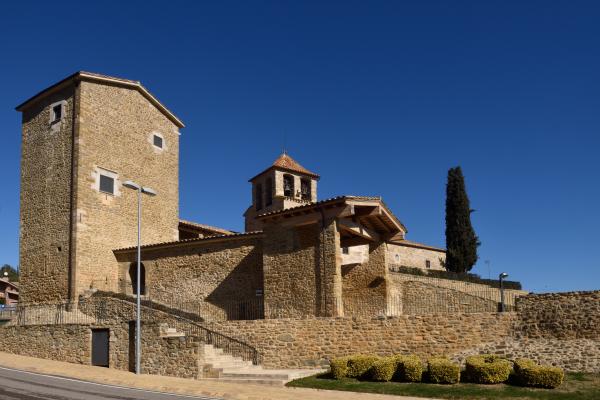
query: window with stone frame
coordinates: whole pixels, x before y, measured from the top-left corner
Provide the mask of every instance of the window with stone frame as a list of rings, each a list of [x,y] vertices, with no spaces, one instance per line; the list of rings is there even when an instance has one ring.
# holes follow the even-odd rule
[[[283,176],[284,192],[284,196],[289,197],[294,197],[294,178],[292,175],[286,174]]]
[[[153,145],[158,148],[162,149],[163,147],[163,139],[162,137],[155,134],[153,136]]]
[[[63,105],[59,103],[59,104],[54,105],[52,108],[52,117],[51,121],[52,123],[60,121],[62,118],[63,109]]]
[[[256,206],[256,210],[261,210],[263,207],[263,197],[262,184],[258,184],[256,185],[255,194]]]
[[[271,178],[267,178],[265,184],[265,193],[266,197],[265,198],[265,202],[266,206],[268,206],[272,205],[273,195],[273,189],[272,180]]]
[[[99,191],[113,195],[114,195],[114,191],[115,181],[114,177],[109,176],[101,173],[99,179]]]
[[[301,182],[301,198],[304,200],[311,200],[311,183],[309,179],[302,179]]]

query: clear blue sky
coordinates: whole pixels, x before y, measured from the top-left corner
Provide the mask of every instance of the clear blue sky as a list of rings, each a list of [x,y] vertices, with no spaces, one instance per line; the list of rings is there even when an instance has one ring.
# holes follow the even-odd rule
[[[188,125],[181,135],[180,217],[242,231],[242,215],[250,200],[249,178],[270,164],[285,146],[302,165],[321,174],[319,198],[343,194],[380,195],[409,229],[408,239],[444,246],[444,210],[446,170],[456,165],[462,166],[473,208],[473,223],[482,243],[474,272],[489,275],[484,260],[490,260],[493,276],[504,270],[532,291],[599,289],[600,285],[600,155],[600,3],[593,1],[439,1],[390,2],[358,1],[124,2],[13,1],[0,4],[0,129],[4,143],[0,147],[0,177],[3,183],[0,211],[0,263],[18,263],[20,116],[13,108],[24,99],[79,69],[139,80]]]

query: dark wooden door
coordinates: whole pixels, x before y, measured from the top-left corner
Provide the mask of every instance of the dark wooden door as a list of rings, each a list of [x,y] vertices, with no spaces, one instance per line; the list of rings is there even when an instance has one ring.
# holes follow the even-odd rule
[[[109,329],[92,329],[92,365],[96,366],[109,367]]]

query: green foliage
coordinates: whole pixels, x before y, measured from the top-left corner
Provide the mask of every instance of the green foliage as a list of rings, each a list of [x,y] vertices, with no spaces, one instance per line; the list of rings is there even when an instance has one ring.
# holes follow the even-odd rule
[[[423,365],[421,360],[419,357],[411,355],[407,356],[401,355],[397,355],[393,357],[395,361],[396,365],[395,371],[394,375],[392,379],[396,381],[405,382],[420,382],[422,378],[423,370]]]
[[[448,384],[454,384],[459,382],[460,378],[460,366],[445,358],[432,358],[428,360],[427,371],[427,378],[431,383]]]
[[[384,357],[374,362],[369,372],[370,380],[377,381],[386,382],[391,380],[394,375],[396,368],[397,363],[395,357]]]
[[[360,378],[365,377],[370,369],[373,365],[380,357],[369,355],[356,355],[348,357],[348,366],[347,377],[354,378]]]
[[[18,282],[19,280],[19,274],[17,270],[11,266],[7,264],[4,264],[0,269],[0,278],[4,278],[4,272],[8,273],[8,277],[11,282]]]
[[[538,365],[535,361],[528,359],[519,359],[515,361],[514,368],[517,382],[523,386],[547,388],[555,388],[561,385],[564,379],[564,372],[560,367]]]
[[[450,168],[448,174],[446,192],[446,244],[447,250],[445,267],[449,271],[458,273],[462,273],[470,271],[477,260],[477,248],[480,244],[472,226],[470,215],[472,211],[470,207],[470,203],[467,195],[462,171],[460,167]]]
[[[493,355],[477,355],[475,356],[467,357],[466,362],[465,373],[469,380],[474,383],[493,384],[506,382],[509,378],[512,368],[512,363],[506,359]]]
[[[343,358],[338,358],[331,360],[330,365],[332,375],[334,379],[340,379],[346,377],[348,372],[348,363],[349,357],[341,357]]]

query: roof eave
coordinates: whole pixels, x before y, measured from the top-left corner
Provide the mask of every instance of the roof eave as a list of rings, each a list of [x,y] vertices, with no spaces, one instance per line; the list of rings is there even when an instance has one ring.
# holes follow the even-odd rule
[[[134,81],[118,79],[106,76],[101,76],[80,71],[73,74],[53,85],[43,90],[19,105],[14,109],[21,112],[30,105],[35,103],[46,96],[62,89],[72,82],[76,82],[84,80],[111,84],[136,89],[149,101],[165,115],[173,123],[180,128],[185,127],[184,123],[170,111],[138,81]]]
[[[317,180],[320,180],[320,176],[318,174],[302,172],[291,169],[286,168],[272,165],[263,171],[248,180],[248,182],[252,182],[261,176],[273,169],[281,170],[287,172],[289,172],[297,174],[311,177]]]

